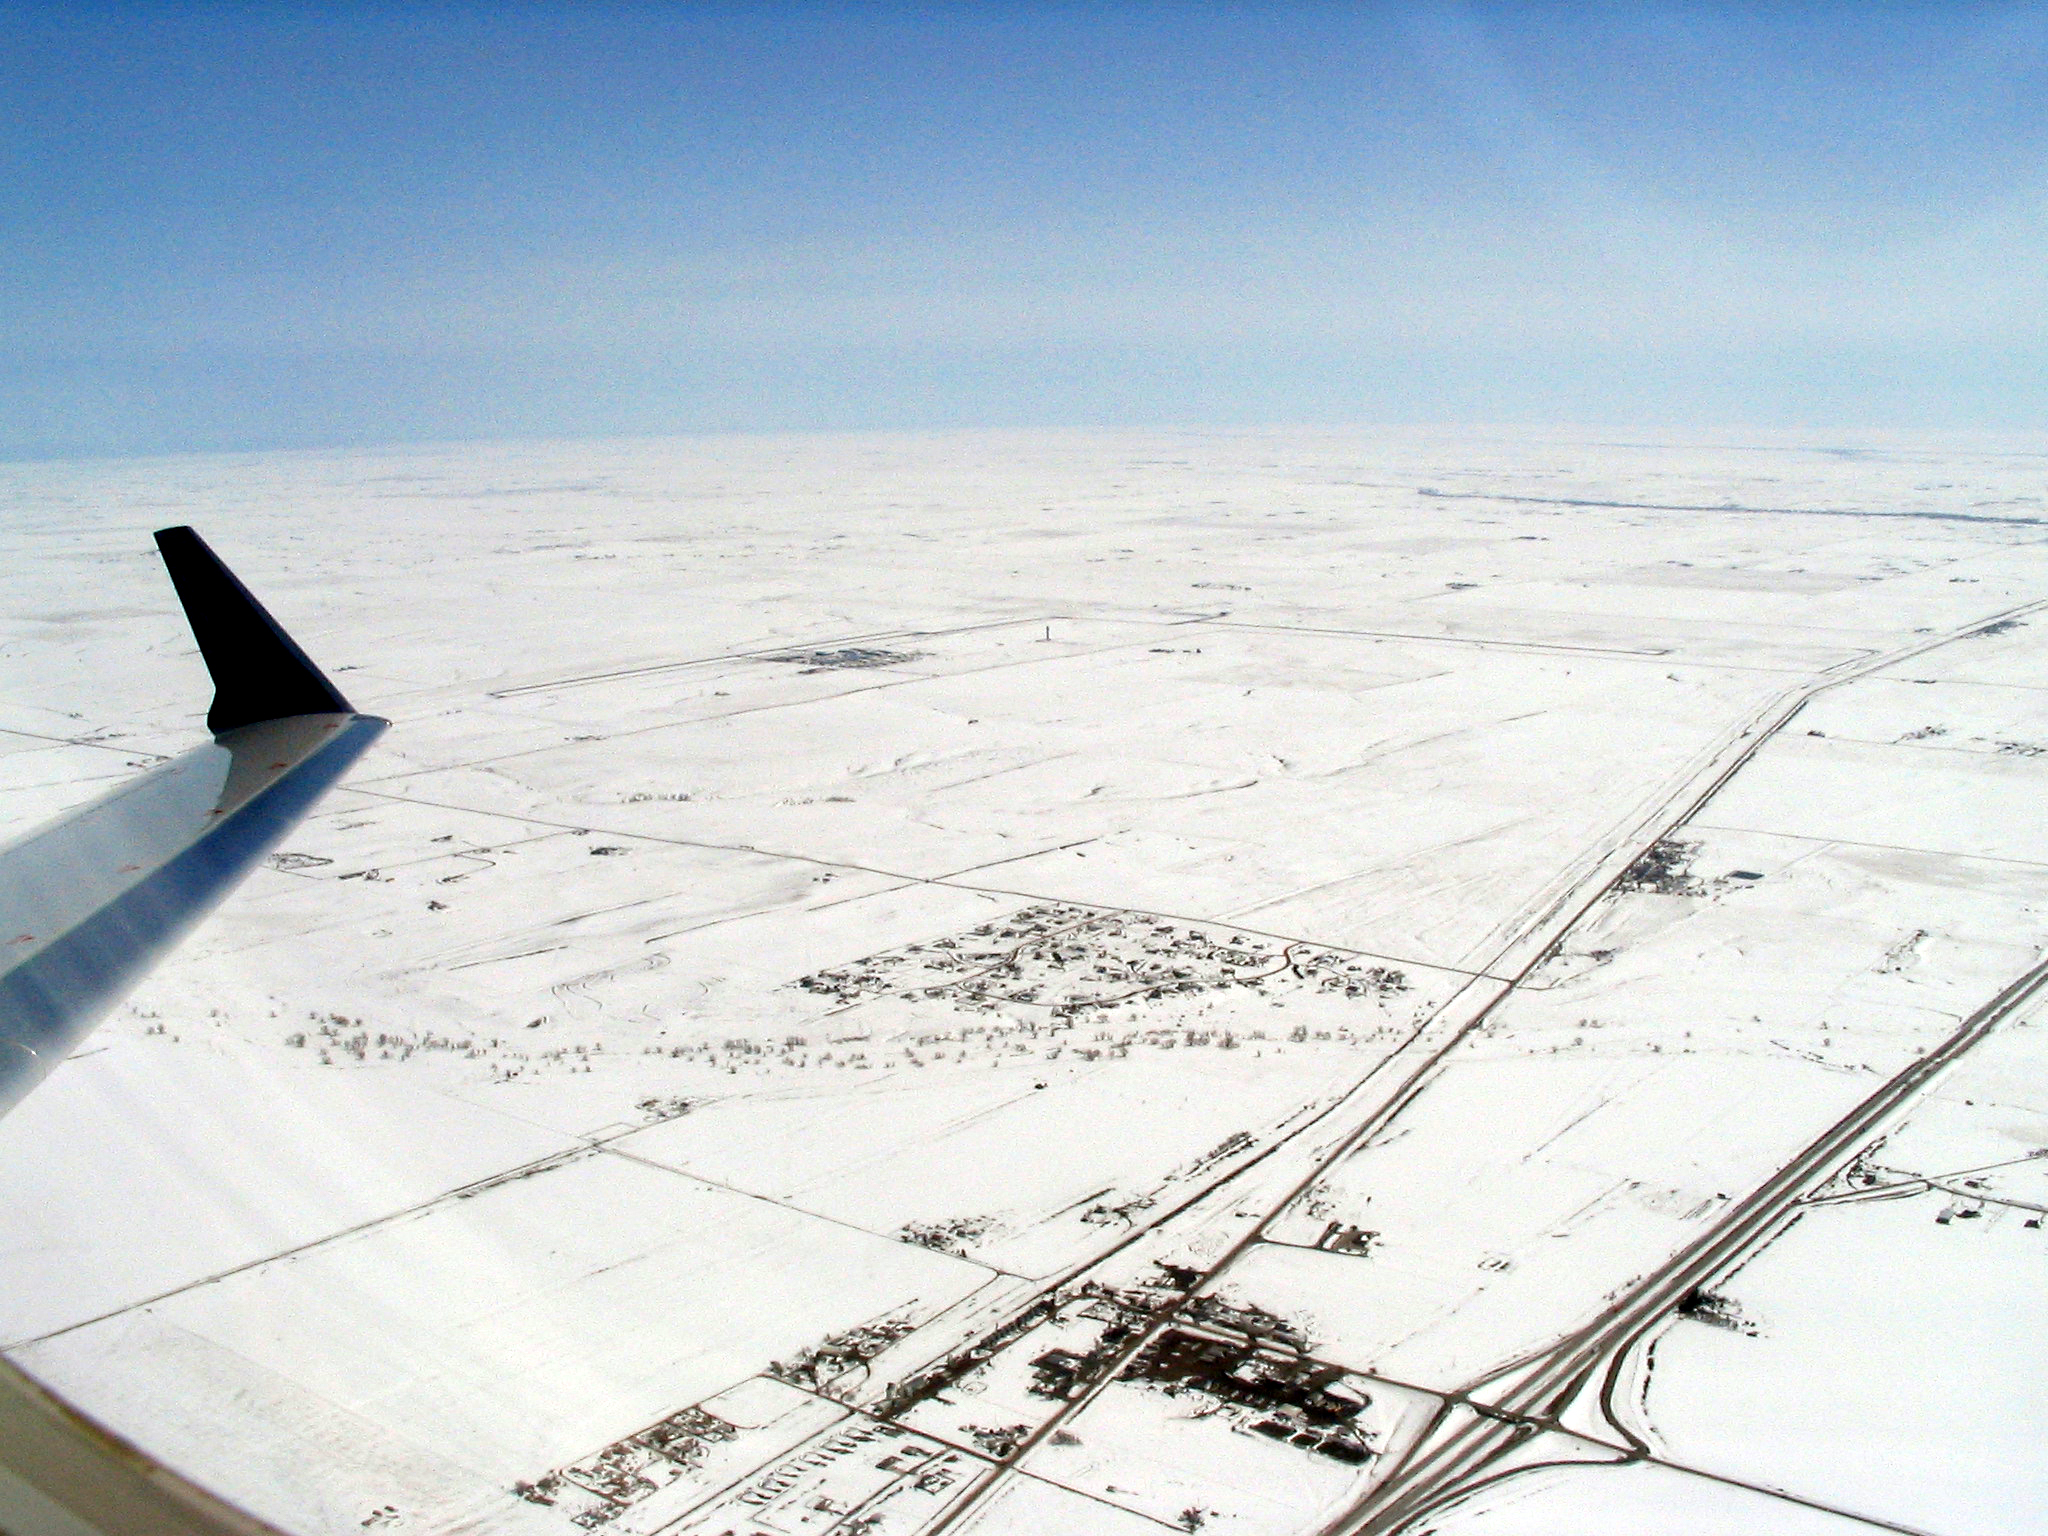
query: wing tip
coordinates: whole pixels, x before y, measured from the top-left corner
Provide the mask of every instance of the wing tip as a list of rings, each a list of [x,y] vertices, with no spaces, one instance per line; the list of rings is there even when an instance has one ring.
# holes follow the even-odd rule
[[[207,717],[208,728],[218,735],[245,725],[304,714],[355,713],[353,707],[190,525],[156,529],[153,536],[214,684],[215,695]]]

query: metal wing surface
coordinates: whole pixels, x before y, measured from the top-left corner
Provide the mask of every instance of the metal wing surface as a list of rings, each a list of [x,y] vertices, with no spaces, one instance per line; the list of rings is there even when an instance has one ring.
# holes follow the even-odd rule
[[[0,1114],[13,1106],[60,1062],[149,967],[224,897],[382,733],[387,722],[358,713],[193,530],[160,530],[155,537],[216,688],[208,723],[214,738],[0,849]]]

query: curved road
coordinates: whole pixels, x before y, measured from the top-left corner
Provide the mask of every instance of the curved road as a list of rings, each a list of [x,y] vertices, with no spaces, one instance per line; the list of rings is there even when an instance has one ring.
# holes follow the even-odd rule
[[[1620,1355],[1685,1295],[1776,1233],[1803,1194],[1832,1175],[1870,1141],[1879,1126],[1933,1077],[2048,988],[2048,960],[2044,960],[1967,1018],[1945,1041],[1888,1082],[1826,1131],[1714,1226],[1612,1305],[1603,1318],[1515,1368],[1513,1385],[1492,1400],[1504,1420],[1481,1418],[1424,1438],[1362,1502],[1323,1529],[1322,1536],[1376,1536],[1394,1532],[1486,1478],[1493,1463],[1528,1436],[1532,1424],[1550,1424],[1603,1364]]]

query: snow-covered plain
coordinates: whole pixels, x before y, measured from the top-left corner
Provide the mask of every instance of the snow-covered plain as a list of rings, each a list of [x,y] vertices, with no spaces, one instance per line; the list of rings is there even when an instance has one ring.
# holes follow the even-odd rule
[[[0,649],[0,836],[27,827],[198,738],[208,689],[146,535],[193,522],[389,734],[353,777],[0,1131],[0,1340],[9,1358],[153,1453],[292,1532],[1038,1533],[1377,1530],[1374,1502],[1426,1484],[1442,1532],[2038,1530],[2048,1466],[2038,1447],[2044,1033],[2024,1007],[1795,1189],[1754,1244],[1712,1258],[1646,1320],[1600,1331],[1816,1140],[1961,1029],[2048,950],[2048,506],[2028,444],[1254,431],[1192,434],[690,439],[0,466],[9,585]],[[1498,1481],[1426,1483],[1434,1448],[1480,1440],[1555,1357],[1590,1340],[1597,1368],[1555,1429],[1488,1463]]]

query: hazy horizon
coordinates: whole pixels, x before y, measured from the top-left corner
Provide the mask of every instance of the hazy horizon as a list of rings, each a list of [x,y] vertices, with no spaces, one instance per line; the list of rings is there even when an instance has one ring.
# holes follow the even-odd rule
[[[142,6],[3,4],[11,98],[1,210],[15,255],[1,294],[0,459],[753,431],[1203,427],[1347,423],[1655,429],[2029,431],[2048,419],[2041,6],[1329,5],[598,6]]]

